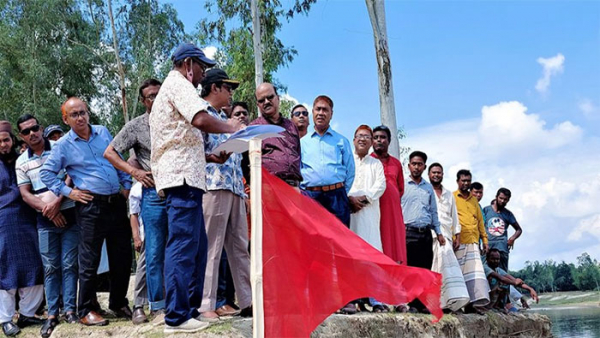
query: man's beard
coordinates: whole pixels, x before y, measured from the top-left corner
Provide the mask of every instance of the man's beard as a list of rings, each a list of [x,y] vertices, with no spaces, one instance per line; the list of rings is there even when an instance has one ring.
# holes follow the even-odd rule
[[[17,158],[18,154],[17,154],[15,149],[13,148],[7,153],[0,153],[0,160],[4,162],[9,162]]]

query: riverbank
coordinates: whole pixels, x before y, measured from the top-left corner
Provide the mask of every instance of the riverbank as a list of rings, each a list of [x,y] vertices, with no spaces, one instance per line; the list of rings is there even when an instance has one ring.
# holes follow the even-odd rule
[[[313,332],[312,337],[333,337],[346,338],[379,337],[457,337],[468,338],[491,337],[551,337],[551,323],[548,317],[534,313],[524,313],[509,315],[494,313],[489,313],[485,315],[445,315],[439,323],[431,323],[432,316],[428,315],[400,314],[359,314],[350,316],[344,315],[332,315]],[[76,324],[60,324],[51,337],[58,338],[72,338],[87,337],[91,338],[112,337],[138,337],[153,338],[166,337],[163,333],[163,327],[154,327],[149,324],[135,326],[129,321],[119,320],[110,318],[110,325],[103,327],[86,327]],[[252,334],[252,319],[234,318],[210,326],[207,330],[194,335],[180,334],[173,336],[178,338],[199,337],[223,337],[250,338]],[[25,329],[19,337],[26,338],[39,337],[39,327]]]
[[[545,293],[539,295],[540,303],[536,304],[529,301],[531,308],[557,307],[570,307],[574,306],[579,307],[600,307],[600,292],[596,291],[572,291],[568,292],[563,292]]]

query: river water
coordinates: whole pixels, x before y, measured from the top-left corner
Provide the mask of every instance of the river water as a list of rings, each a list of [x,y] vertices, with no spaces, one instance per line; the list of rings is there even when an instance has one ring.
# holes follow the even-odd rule
[[[560,308],[545,308],[533,309],[531,310],[548,316],[552,322],[552,332],[555,337],[575,338],[592,337],[596,337],[600,338],[600,307],[562,307]]]

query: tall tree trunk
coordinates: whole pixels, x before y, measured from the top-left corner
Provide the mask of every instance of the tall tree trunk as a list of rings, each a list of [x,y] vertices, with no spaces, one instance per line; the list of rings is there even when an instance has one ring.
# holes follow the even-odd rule
[[[384,0],[365,0],[373,30],[375,48],[378,67],[379,93],[381,116],[381,122],[391,130],[392,134],[392,138],[390,141],[389,153],[398,159],[400,154],[399,148],[398,133],[395,110],[392,76],[391,64],[387,39],[387,35]]]
[[[108,12],[111,25],[112,33],[113,46],[119,74],[123,113],[124,123],[128,123],[129,119],[127,105],[126,91],[125,82],[125,73],[120,59],[118,45],[117,34],[115,26],[112,8],[112,0],[108,0]]]
[[[253,42],[255,62],[255,83],[257,88],[263,81],[263,70],[262,47],[261,36],[260,14],[258,6],[258,0],[251,0],[251,13],[253,25]]]

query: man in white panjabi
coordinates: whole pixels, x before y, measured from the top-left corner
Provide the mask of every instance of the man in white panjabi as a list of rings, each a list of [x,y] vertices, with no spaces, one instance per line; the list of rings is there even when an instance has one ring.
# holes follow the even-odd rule
[[[379,199],[385,191],[386,187],[386,181],[383,164],[377,159],[368,154],[372,144],[373,133],[370,127],[361,124],[356,131],[354,137],[354,146],[355,178],[349,193],[349,198],[351,211],[350,224],[350,229],[360,237],[379,251],[383,252],[380,229],[380,214]],[[369,302],[373,309],[373,312],[389,312],[387,307],[373,298],[369,298]]]
[[[354,182],[349,192],[349,196],[351,211],[350,229],[371,245],[380,251],[382,251],[381,237],[380,232],[380,218],[379,199],[385,191],[386,185],[383,165],[379,160],[367,155],[372,145],[372,133],[371,128],[365,125],[362,125],[355,131],[354,142],[355,149],[354,156],[356,166]]]
[[[440,300],[442,308],[456,312],[469,303],[470,299],[461,268],[460,267],[454,252],[458,248],[460,241],[459,237],[461,229],[456,208],[456,204],[452,192],[442,186],[443,176],[443,167],[438,163],[434,163],[429,166],[429,180],[433,187],[435,193],[440,229],[446,240],[447,244],[441,247],[437,241],[433,241],[433,261],[431,270],[442,274],[442,279],[443,283]],[[433,231],[432,237],[437,237]],[[453,242],[453,236],[456,238]]]

